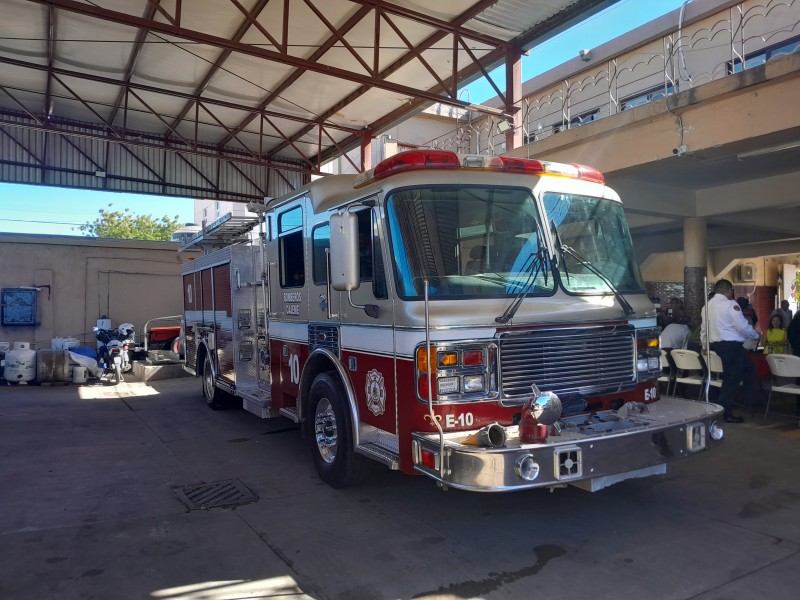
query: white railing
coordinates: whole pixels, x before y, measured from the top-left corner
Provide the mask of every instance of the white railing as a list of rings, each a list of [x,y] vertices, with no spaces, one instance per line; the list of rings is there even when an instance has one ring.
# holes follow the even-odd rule
[[[609,59],[602,65],[578,72],[568,78],[528,95],[521,100],[523,115],[522,123],[524,144],[541,140],[562,131],[573,128],[762,64],[771,59],[800,50],[800,0],[747,0],[684,28],[677,22],[674,31]],[[460,119],[454,130],[427,142],[429,147],[482,154],[500,154],[505,152],[505,134],[498,131],[498,118],[468,115]]]

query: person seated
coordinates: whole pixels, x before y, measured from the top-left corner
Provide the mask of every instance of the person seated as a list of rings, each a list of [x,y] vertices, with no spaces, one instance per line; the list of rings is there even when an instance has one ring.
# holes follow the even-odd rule
[[[677,349],[686,349],[687,347],[690,330],[685,317],[680,318],[668,324],[661,332],[660,341],[661,348],[666,350]]]
[[[687,349],[703,354],[705,350],[702,344],[702,339],[701,322],[700,318],[691,318],[689,324],[690,330],[690,334],[687,341]]]
[[[762,339],[762,343],[764,347],[764,354],[785,354],[789,353],[787,341],[787,333],[782,324],[782,316],[779,314],[773,314],[770,318],[768,329],[763,334]]]

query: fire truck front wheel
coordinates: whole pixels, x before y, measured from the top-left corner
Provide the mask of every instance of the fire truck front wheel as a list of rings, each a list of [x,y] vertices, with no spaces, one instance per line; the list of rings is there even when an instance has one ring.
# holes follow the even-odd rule
[[[374,462],[354,452],[353,443],[353,424],[347,407],[344,393],[339,383],[334,376],[328,373],[322,373],[315,378],[309,392],[309,410],[311,435],[309,435],[312,457],[316,469],[321,479],[336,489],[353,486],[365,480],[371,472]]]

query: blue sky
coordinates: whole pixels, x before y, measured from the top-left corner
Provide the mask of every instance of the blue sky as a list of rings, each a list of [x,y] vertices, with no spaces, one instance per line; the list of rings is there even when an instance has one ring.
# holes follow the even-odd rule
[[[178,222],[187,223],[193,221],[193,200],[185,198],[176,198],[124,193],[91,191],[71,188],[9,184],[0,184],[0,232],[30,233],[64,235],[83,235],[78,227],[99,217],[99,210],[122,211],[128,207],[131,213],[151,215],[158,218],[166,215],[171,218],[178,217]]]
[[[193,221],[193,200],[185,198],[174,198],[118,193],[0,183],[0,232],[13,232],[70,235],[82,235],[77,226],[96,219],[99,209],[122,210],[129,208],[134,214],[147,214],[159,218],[165,215],[186,223]],[[602,12],[532,49],[529,56],[522,58],[523,80],[527,80],[576,56],[581,49],[592,49],[663,14],[680,7],[684,0],[621,0]],[[476,81],[467,86],[470,102],[481,103],[496,94],[486,81]],[[505,80],[502,67],[491,74],[494,80],[502,90]],[[461,99],[467,100],[467,94],[462,94]]]

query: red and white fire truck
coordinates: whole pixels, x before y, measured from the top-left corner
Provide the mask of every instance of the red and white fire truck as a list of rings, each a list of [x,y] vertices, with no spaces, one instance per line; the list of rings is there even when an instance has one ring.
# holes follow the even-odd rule
[[[183,265],[185,368],[200,378],[207,405],[217,409],[238,396],[246,409],[264,418],[283,416],[301,424],[320,478],[336,488],[357,484],[377,462],[404,472],[424,474],[443,486],[476,491],[502,491],[573,484],[593,491],[626,479],[664,473],[668,462],[700,453],[722,443],[722,408],[715,404],[659,395],[660,353],[654,308],[644,291],[621,202],[599,171],[586,166],[498,156],[462,155],[440,150],[413,150],[388,158],[363,175],[327,176],[259,207],[259,236],[247,235],[247,219],[224,219],[195,235],[185,246],[227,244]]]

